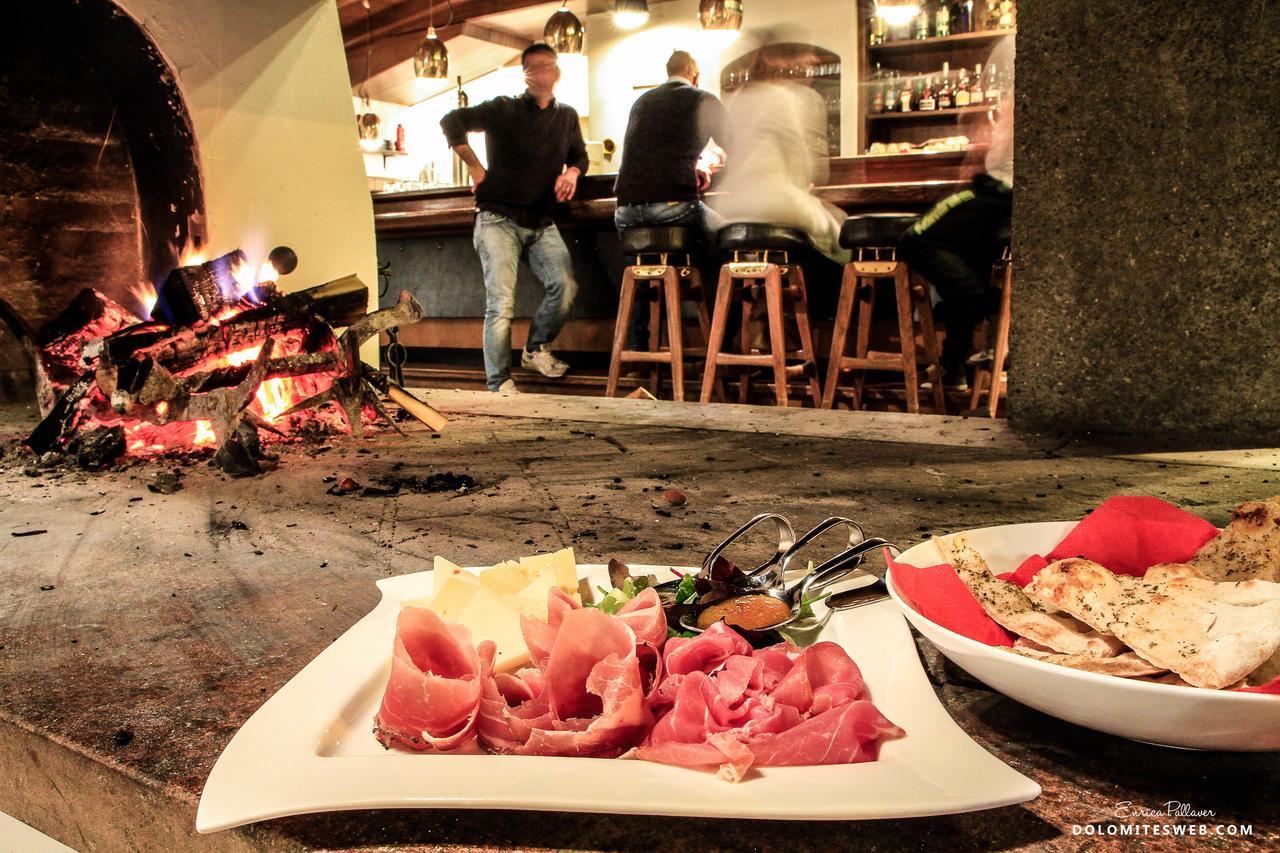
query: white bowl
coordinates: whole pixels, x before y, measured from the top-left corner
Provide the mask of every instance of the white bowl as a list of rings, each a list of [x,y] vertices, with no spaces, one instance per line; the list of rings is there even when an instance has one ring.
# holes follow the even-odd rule
[[[1032,659],[972,640],[930,621],[903,600],[889,576],[889,593],[912,625],[956,665],[994,689],[1036,710],[1087,728],[1153,744],[1205,750],[1242,751],[1280,751],[1280,696],[1200,689],[1152,683],[1077,670]],[[1014,570],[1030,554],[1047,554],[1075,526],[1076,522],[1052,522],[998,526],[967,531],[967,539],[997,574]],[[896,561],[920,568],[945,563],[933,541],[920,543],[904,552]]]

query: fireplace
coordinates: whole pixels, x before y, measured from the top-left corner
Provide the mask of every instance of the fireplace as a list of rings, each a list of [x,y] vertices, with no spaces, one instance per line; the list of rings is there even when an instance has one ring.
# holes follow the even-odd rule
[[[19,8],[1,40],[8,52],[2,96],[16,120],[0,134],[0,192],[5,203],[0,273],[0,370],[5,394],[38,401],[43,421],[25,444],[39,456],[73,454],[87,445],[98,462],[111,461],[123,431],[127,453],[155,452],[201,444],[217,446],[223,470],[257,471],[223,457],[239,441],[257,446],[257,429],[285,433],[283,408],[302,412],[324,405],[330,421],[359,434],[362,418],[387,417],[376,392],[384,382],[367,361],[376,361],[377,332],[421,318],[421,309],[411,300],[366,316],[376,297],[365,284],[376,281],[372,210],[354,133],[336,8],[330,0],[287,0],[245,7],[208,0],[52,0]],[[290,248],[268,263],[268,250],[279,243]]]
[[[0,134],[0,297],[22,321],[38,328],[58,314],[83,288],[91,287],[123,305],[134,305],[140,283],[153,281],[174,265],[180,246],[202,242],[203,197],[192,125],[173,72],[143,29],[109,0],[48,0],[12,6],[0,43],[7,59],[0,71],[0,98],[8,125]],[[27,358],[11,328],[0,330],[0,399],[30,399],[35,395]]]

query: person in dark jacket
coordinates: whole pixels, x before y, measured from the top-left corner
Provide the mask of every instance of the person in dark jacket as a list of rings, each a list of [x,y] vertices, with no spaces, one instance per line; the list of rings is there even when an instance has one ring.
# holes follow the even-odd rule
[[[711,139],[723,144],[726,110],[715,96],[698,88],[699,70],[695,59],[686,51],[674,51],[666,64],[669,80],[640,96],[632,107],[622,149],[623,158],[615,185],[617,200],[615,223],[618,228],[649,225],[679,225],[706,226],[709,211],[699,199],[710,185],[710,176],[699,164],[699,158]]]
[[[555,100],[554,87],[561,77],[555,50],[540,42],[527,48],[521,57],[528,90],[518,97],[500,97],[446,114],[440,124],[451,147],[469,167],[475,193],[477,211],[473,242],[482,264],[486,291],[484,350],[487,386],[491,391],[514,392],[516,388],[510,376],[511,339],[517,272],[522,256],[545,287],[545,297],[533,318],[520,364],[554,379],[564,375],[569,366],[554,356],[548,346],[564,325],[576,291],[570,254],[552,218],[553,206],[575,197],[578,178],[588,170],[588,159],[576,110]],[[483,165],[467,142],[467,132],[484,131],[489,164]]]
[[[678,50],[673,52],[665,67],[670,79],[640,96],[632,107],[622,149],[622,160],[615,186],[617,205],[614,222],[620,234],[626,228],[648,226],[686,226],[715,231],[724,223],[720,217],[701,202],[701,196],[710,186],[710,174],[699,162],[709,140],[724,143],[726,110],[715,96],[698,88],[699,68],[691,54]],[[629,349],[645,349],[647,334],[647,311],[633,311],[626,344]]]

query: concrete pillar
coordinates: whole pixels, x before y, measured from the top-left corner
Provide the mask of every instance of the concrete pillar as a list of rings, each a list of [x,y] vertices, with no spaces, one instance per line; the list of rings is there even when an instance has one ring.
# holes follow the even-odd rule
[[[1015,225],[1016,266],[1012,344],[1010,419],[1017,430],[1116,433],[1146,447],[1275,445],[1280,442],[1280,104],[1276,52],[1280,39],[1280,4],[1263,0],[1171,4],[1163,0],[1060,0],[1019,4]]]

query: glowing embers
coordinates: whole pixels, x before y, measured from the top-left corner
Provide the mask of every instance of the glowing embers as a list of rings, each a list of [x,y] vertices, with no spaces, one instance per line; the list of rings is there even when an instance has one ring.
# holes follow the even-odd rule
[[[268,263],[252,262],[240,251],[172,271],[158,295],[154,320],[146,323],[102,294],[86,289],[41,335],[46,344],[36,364],[43,420],[25,442],[34,452],[68,451],[81,436],[102,434],[102,453],[94,453],[94,468],[108,465],[120,453],[137,456],[180,453],[216,446],[215,461],[225,472],[237,475],[259,473],[263,442],[340,428],[360,436],[368,418],[390,420],[375,384],[386,380],[359,359],[359,347],[380,332],[423,319],[422,307],[405,292],[395,305],[367,315],[368,289],[355,275],[283,295],[274,285],[279,270],[294,269],[297,256],[280,248]]]

